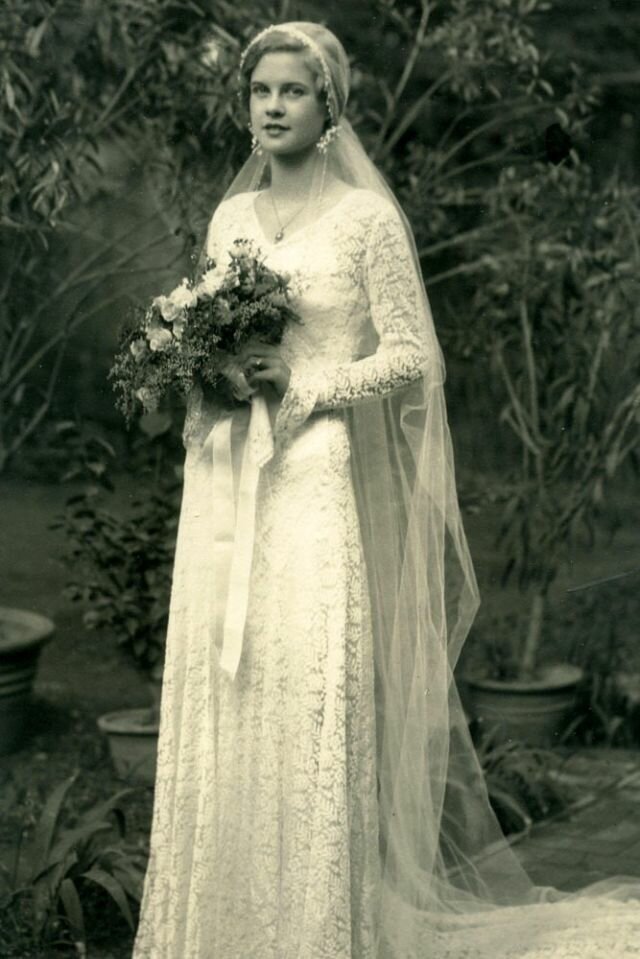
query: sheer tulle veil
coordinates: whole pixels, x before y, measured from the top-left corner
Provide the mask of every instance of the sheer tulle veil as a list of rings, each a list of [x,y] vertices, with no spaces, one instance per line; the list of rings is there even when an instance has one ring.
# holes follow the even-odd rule
[[[313,185],[311,201],[322,207],[324,182],[329,171],[354,187],[374,191],[393,205],[405,229],[414,264],[414,279],[430,355],[420,380],[384,399],[359,404],[345,412],[350,430],[352,471],[369,580],[375,644],[380,845],[382,868],[379,919],[378,959],[525,955],[516,949],[533,926],[564,928],[575,920],[575,897],[563,897],[553,890],[533,887],[503,836],[494,817],[454,681],[454,668],[478,605],[478,592],[457,501],[453,456],[444,400],[444,367],[411,230],[401,208],[344,115],[349,89],[349,62],[341,44],[329,30],[315,23],[293,22],[273,26],[257,35],[242,54],[241,73],[245,80],[260,56],[269,49],[300,48],[311,58],[321,78],[327,102],[329,134]],[[239,172],[224,198],[265,187],[269,174],[267,159],[254,151]],[[624,880],[589,889],[589,896],[628,894]],[[376,334],[372,327],[360,346],[363,357],[376,349]]]

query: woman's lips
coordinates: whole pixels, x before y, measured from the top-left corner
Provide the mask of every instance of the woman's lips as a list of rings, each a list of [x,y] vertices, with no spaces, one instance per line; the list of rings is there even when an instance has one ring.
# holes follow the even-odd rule
[[[265,125],[264,129],[265,129],[268,134],[273,135],[279,135],[283,133],[287,132],[288,128],[280,125],[275,124],[273,125]]]

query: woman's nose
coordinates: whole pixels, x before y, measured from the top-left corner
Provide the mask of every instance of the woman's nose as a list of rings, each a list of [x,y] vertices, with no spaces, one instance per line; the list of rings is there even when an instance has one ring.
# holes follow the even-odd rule
[[[269,101],[266,107],[266,113],[271,116],[278,115],[282,115],[283,111],[283,107],[280,98],[276,93]]]

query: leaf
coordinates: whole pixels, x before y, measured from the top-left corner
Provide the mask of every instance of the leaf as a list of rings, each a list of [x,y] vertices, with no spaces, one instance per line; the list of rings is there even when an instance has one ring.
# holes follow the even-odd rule
[[[97,867],[94,867],[83,874],[84,878],[89,880],[102,887],[115,901],[126,920],[132,930],[134,930],[135,926],[133,918],[126,893],[120,883],[111,875],[104,870]]]
[[[118,880],[130,898],[137,902],[141,902],[143,888],[144,874],[145,872],[142,864],[135,866],[127,861],[127,863],[115,862],[112,868],[114,878]]]
[[[26,45],[28,53],[33,57],[38,57],[40,45],[48,23],[47,19],[45,18],[35,27],[30,28],[26,33]]]
[[[607,455],[605,461],[605,469],[606,473],[609,478],[613,477],[617,469],[618,463],[618,454],[616,449],[612,449]]]
[[[77,427],[75,421],[71,420],[62,420],[64,421],[59,421],[55,424],[54,429],[55,432],[60,434],[67,433],[71,432],[72,433],[76,431]]]
[[[117,813],[121,811],[118,808],[122,799],[136,792],[134,788],[126,788],[121,790],[105,801],[96,805],[85,812],[82,818],[88,822],[92,822],[96,820],[104,821],[111,813]]]
[[[4,86],[6,101],[11,111],[15,110],[16,106],[15,93],[9,77],[5,74]]]
[[[529,829],[532,824],[531,818],[525,808],[507,792],[491,783],[488,783],[488,789],[490,797],[503,807],[513,813],[522,823],[523,829]]]
[[[60,885],[59,895],[75,941],[86,947],[86,933],[85,929],[83,908],[74,882],[69,878],[65,878]]]
[[[42,872],[64,861],[69,854],[77,854],[73,847],[81,847],[77,850],[82,854],[82,844],[88,842],[100,832],[110,832],[113,828],[110,822],[89,822],[65,831],[62,836],[49,853],[49,861]]]
[[[50,865],[48,860],[61,810],[67,795],[77,777],[77,773],[74,774],[57,786],[53,791],[46,802],[36,826],[32,843],[26,861],[27,875],[31,875],[33,879]]]

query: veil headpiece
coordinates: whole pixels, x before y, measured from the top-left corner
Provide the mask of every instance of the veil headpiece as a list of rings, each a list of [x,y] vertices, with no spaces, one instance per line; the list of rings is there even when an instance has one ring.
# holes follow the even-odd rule
[[[478,913],[498,904],[538,902],[543,894],[533,888],[504,838],[490,807],[483,775],[474,750],[454,679],[454,668],[478,604],[476,583],[457,501],[452,450],[444,399],[444,369],[411,228],[398,202],[344,115],[349,91],[349,63],[341,44],[325,26],[298,21],[268,26],[251,40],[240,59],[241,76],[280,38],[311,53],[321,72],[330,120],[341,132],[326,145],[325,162],[333,175],[356,189],[372,191],[386,200],[404,228],[417,304],[430,359],[420,379],[386,397],[353,406],[346,413],[351,445],[351,465],[368,576],[374,638],[378,796],[381,872],[377,957],[381,959],[423,959],[443,935],[463,935],[470,923],[471,939],[463,940],[484,956]],[[224,197],[259,189],[268,179],[268,159],[251,153]],[[377,336],[371,327],[362,339],[362,356],[376,350]],[[322,202],[321,188],[316,182],[316,200]]]

